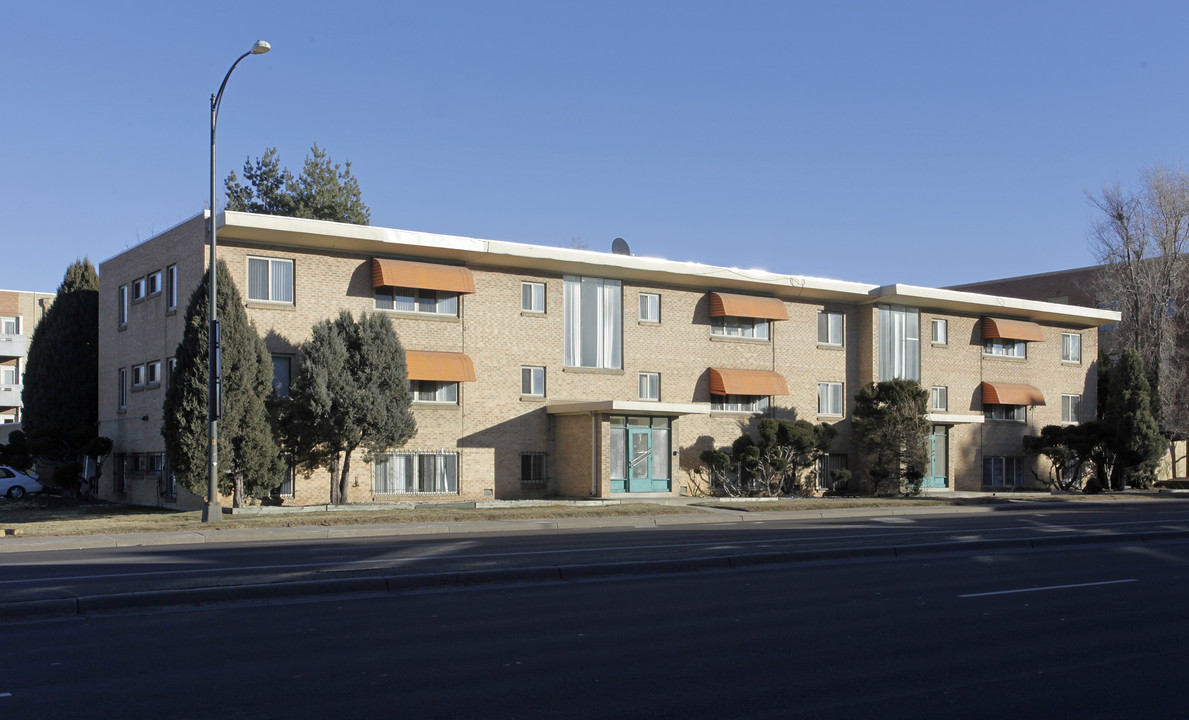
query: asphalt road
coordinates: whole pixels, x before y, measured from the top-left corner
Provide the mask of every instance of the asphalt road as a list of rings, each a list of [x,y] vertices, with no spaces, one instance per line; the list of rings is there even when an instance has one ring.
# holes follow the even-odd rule
[[[1183,613],[1189,602],[1189,544],[1091,545],[1048,551],[967,554],[892,561],[774,566],[767,569],[464,588],[282,604],[254,604],[12,625],[1,628],[0,716],[8,720],[71,718],[457,718],[1063,718],[1183,718],[1186,698],[1182,678],[1189,632]]]
[[[985,547],[1025,548],[1058,542],[1133,540],[1142,532],[1149,538],[1189,533],[1189,502],[1173,501],[1126,504],[1029,504],[997,506],[958,513],[930,512],[908,515],[815,519],[789,513],[756,513],[749,522],[716,522],[712,516],[700,524],[657,525],[640,521],[645,527],[519,530],[422,536],[418,534],[313,541],[277,540],[269,533],[251,542],[3,553],[0,565],[0,604],[26,601],[237,586],[383,577],[404,579],[456,573],[502,580],[506,571],[565,568],[571,578],[587,568],[599,568],[602,574],[660,563],[686,563],[692,568],[725,566],[715,560],[748,558],[773,562],[832,560],[842,556],[904,557],[917,553],[966,552]]]

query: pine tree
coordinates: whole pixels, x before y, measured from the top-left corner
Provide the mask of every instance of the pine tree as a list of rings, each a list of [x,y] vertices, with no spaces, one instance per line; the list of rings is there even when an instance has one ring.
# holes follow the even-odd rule
[[[284,470],[265,403],[272,390],[272,359],[264,343],[247,318],[239,292],[224,261],[218,264],[218,307],[221,341],[222,416],[219,420],[219,492],[233,495],[235,506],[242,506],[245,497],[262,497],[282,482]],[[183,337],[175,354],[176,364],[165,399],[162,433],[172,469],[178,482],[200,498],[206,496],[209,472],[208,384],[209,374],[208,343],[209,271],[192,295],[186,313]]]
[[[254,165],[246,159],[243,172],[247,185],[242,184],[233,170],[225,181],[227,210],[324,220],[364,225],[370,224],[370,210],[363,201],[361,191],[356,179],[351,173],[351,163],[347,160],[343,166],[333,162],[326,152],[315,144],[307,157],[301,175],[295,178],[290,171],[281,167],[276,148],[268,148],[262,157],[257,158]]]
[[[298,367],[288,400],[280,417],[286,450],[292,454],[297,464],[303,468],[338,467],[339,478],[332,478],[330,502],[338,504],[346,503],[350,464],[353,452],[362,447],[367,451],[367,460],[401,445],[415,434],[416,424],[411,412],[404,352],[388,317],[382,314],[363,314],[357,323],[349,311],[343,311],[336,319],[323,321],[313,326],[310,340],[301,345]]]
[[[1111,370],[1109,381],[1109,393],[1104,410],[1103,423],[1110,428],[1112,439],[1110,445],[1116,459],[1111,485],[1116,489],[1123,489],[1124,485],[1149,486],[1154,479],[1155,468],[1167,449],[1167,439],[1162,435],[1153,410],[1154,404],[1151,389],[1140,355],[1132,349],[1126,349]]]
[[[863,458],[874,492],[898,492],[903,484],[912,493],[918,492],[929,463],[927,440],[930,426],[926,417],[929,395],[917,382],[905,380],[893,380],[867,384],[857,395],[853,418],[854,436]]]

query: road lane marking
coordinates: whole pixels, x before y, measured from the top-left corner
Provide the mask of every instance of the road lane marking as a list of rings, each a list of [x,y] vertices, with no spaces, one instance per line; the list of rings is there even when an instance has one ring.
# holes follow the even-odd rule
[[[1101,586],[1126,583],[1137,582],[1137,579],[1122,579],[1118,580],[1114,580],[1085,583],[1060,585],[1017,589],[967,594],[959,595],[958,598],[969,598],[1001,595],[1054,590],[1076,588]]]

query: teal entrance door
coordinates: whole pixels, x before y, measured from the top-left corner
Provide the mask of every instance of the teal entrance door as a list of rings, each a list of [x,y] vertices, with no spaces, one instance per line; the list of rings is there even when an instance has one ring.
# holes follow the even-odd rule
[[[669,435],[670,427],[668,418],[611,416],[610,468],[611,492],[668,492],[671,486],[669,467]]]
[[[934,425],[930,437],[930,467],[929,472],[923,480],[922,487],[927,488],[949,488],[948,479],[948,426]]]

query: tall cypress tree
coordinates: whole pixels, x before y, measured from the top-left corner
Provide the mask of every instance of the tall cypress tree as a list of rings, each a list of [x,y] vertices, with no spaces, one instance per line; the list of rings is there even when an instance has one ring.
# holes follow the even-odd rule
[[[22,396],[24,429],[27,434],[42,433],[56,429],[61,432],[90,427],[93,434],[98,415],[98,275],[90,260],[85,258],[70,265],[58,290],[55,300],[34,330],[27,358]]]
[[[1124,485],[1149,486],[1154,479],[1155,468],[1167,449],[1167,440],[1161,433],[1154,411],[1153,394],[1139,354],[1130,348],[1121,354],[1117,363],[1111,368],[1109,382],[1109,395],[1105,404],[1103,422],[1110,428],[1112,438],[1111,447],[1114,451],[1116,460],[1112,477],[1112,488],[1123,489]]]
[[[233,495],[235,506],[242,506],[245,497],[262,497],[282,482],[284,466],[274,439],[265,401],[272,391],[272,359],[264,343],[247,318],[240,295],[224,262],[218,261],[218,313],[221,329],[222,416],[219,421],[219,490]],[[192,295],[186,312],[184,335],[175,354],[176,364],[165,399],[162,432],[172,469],[179,483],[197,496],[206,496],[209,468],[208,403],[209,271]]]

